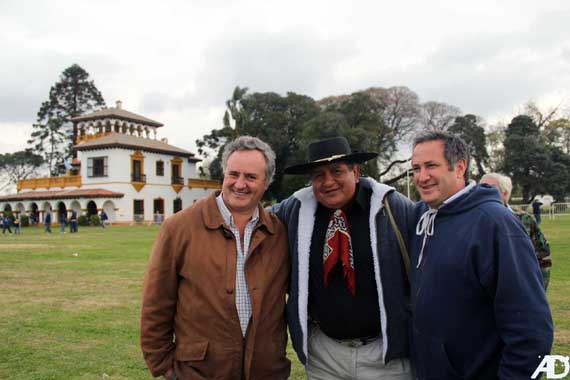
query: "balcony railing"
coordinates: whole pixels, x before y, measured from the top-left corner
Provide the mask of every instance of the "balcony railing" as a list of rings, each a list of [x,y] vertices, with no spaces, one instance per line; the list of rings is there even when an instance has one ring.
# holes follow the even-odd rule
[[[19,191],[23,189],[33,189],[44,188],[48,189],[53,188],[77,187],[81,187],[82,183],[81,175],[76,175],[74,176],[46,177],[44,178],[34,178],[19,180],[17,184],[17,190]]]
[[[146,175],[144,174],[131,174],[131,182],[135,182],[146,183]]]
[[[210,189],[219,190],[221,189],[221,185],[220,181],[215,180],[211,180],[196,178],[189,178],[188,181],[188,187],[191,188],[197,188]]]
[[[171,178],[171,184],[176,185],[184,185],[184,177],[178,176],[174,176],[172,177]]]

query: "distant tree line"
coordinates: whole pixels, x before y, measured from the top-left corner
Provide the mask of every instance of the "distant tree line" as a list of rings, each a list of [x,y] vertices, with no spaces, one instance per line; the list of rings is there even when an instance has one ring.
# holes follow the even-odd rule
[[[347,95],[332,96],[319,100],[303,95],[290,92],[283,96],[272,92],[250,93],[248,88],[236,87],[227,102],[222,127],[212,131],[196,141],[199,153],[208,159],[201,169],[203,175],[222,180],[221,157],[222,149],[227,142],[241,135],[250,135],[259,137],[271,145],[277,156],[277,172],[273,183],[266,194],[267,199],[282,199],[306,183],[306,178],[282,175],[286,166],[305,160],[307,146],[311,141],[339,135],[346,136],[354,150],[379,152],[379,160],[365,164],[362,172],[386,183],[402,187],[409,167],[409,160],[396,157],[397,150],[410,142],[413,136],[422,131],[433,130],[448,131],[459,135],[470,145],[473,159],[471,176],[477,180],[486,172],[499,171],[512,177],[516,190],[520,192],[524,202],[528,202],[539,194],[552,194],[558,202],[570,194],[570,118],[558,116],[559,108],[543,112],[531,101],[507,126],[497,125],[486,128],[483,118],[473,114],[463,114],[458,107],[437,101],[420,102],[418,95],[407,87],[400,86],[387,88],[374,87]]]
[[[276,152],[277,164],[275,180],[266,194],[267,199],[282,199],[306,183],[306,178],[295,176],[283,176],[283,169],[287,166],[305,160],[307,144],[315,140],[339,135],[346,136],[354,150],[379,152],[379,158],[363,166],[364,173],[386,183],[403,187],[409,166],[409,157],[398,157],[397,152],[409,145],[413,136],[419,132],[429,130],[449,131],[462,136],[471,147],[473,158],[472,175],[476,180],[488,171],[499,171],[511,176],[517,191],[527,203],[536,195],[550,193],[559,202],[570,194],[570,117],[562,115],[560,106],[544,111],[531,102],[507,125],[486,126],[484,120],[476,115],[462,112],[457,106],[435,101],[420,102],[419,95],[405,86],[387,87],[373,87],[346,95],[330,96],[316,101],[309,96],[288,92],[285,96],[272,92],[249,92],[248,87],[236,87],[227,102],[221,128],[215,129],[196,141],[198,152],[207,159],[201,169],[202,175],[222,180],[221,151],[227,142],[241,135],[257,136],[269,143]],[[64,160],[72,158],[77,131],[70,118],[105,107],[105,101],[87,72],[75,63],[63,71],[58,81],[50,88],[48,99],[41,104],[26,150],[12,153],[0,154],[0,190],[22,179],[38,174],[45,167],[52,176],[58,174]]]

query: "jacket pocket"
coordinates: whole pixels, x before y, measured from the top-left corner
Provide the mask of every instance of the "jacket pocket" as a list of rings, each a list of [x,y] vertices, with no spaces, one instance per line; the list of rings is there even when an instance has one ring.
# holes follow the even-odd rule
[[[412,339],[413,341],[413,357],[418,374],[420,379],[427,380],[454,380],[463,378],[452,365],[447,354],[445,347],[444,342],[436,338],[426,335],[414,330]]]
[[[175,357],[176,361],[202,361],[205,359],[208,347],[208,341],[203,341],[190,344],[180,344],[176,346]]]

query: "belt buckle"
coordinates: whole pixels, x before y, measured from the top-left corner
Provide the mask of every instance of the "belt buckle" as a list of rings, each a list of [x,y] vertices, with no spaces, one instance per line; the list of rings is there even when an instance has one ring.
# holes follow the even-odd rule
[[[338,343],[347,347],[352,348],[357,348],[365,345],[367,343],[366,342],[360,339],[354,339],[350,340],[337,340]]]
[[[353,348],[357,348],[363,346],[365,343],[361,340],[352,340],[347,342],[349,347]]]

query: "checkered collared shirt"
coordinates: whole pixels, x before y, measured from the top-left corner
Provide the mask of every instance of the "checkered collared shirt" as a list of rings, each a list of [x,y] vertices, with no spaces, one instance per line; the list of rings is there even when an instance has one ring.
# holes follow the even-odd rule
[[[224,221],[230,229],[235,238],[237,251],[236,270],[235,299],[237,311],[243,336],[245,336],[252,312],[252,307],[250,298],[244,269],[251,238],[254,229],[259,219],[259,211],[256,207],[251,219],[247,224],[244,233],[244,242],[242,248],[239,229],[234,223],[232,214],[227,208],[222,198],[222,193],[215,199]]]

